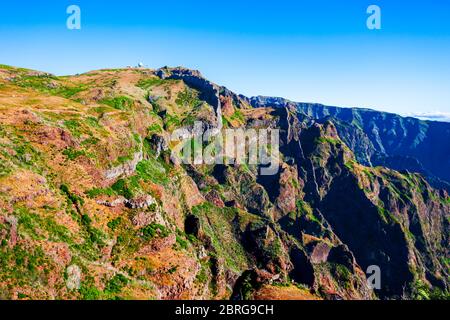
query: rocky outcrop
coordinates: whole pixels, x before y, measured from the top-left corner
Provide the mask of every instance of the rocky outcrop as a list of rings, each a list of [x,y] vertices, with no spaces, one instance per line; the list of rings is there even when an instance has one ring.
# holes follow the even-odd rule
[[[279,189],[278,196],[276,199],[276,204],[283,214],[287,214],[296,210],[296,201],[300,194],[300,188],[302,187],[303,181],[299,180],[296,168],[285,165],[280,175],[279,180]]]
[[[163,135],[157,134],[153,134],[152,136],[148,138],[149,144],[151,145],[152,149],[155,153],[155,158],[159,157],[161,153],[168,150],[169,149],[168,142],[168,138]]]
[[[134,153],[132,159],[112,168],[105,171],[104,173],[104,177],[108,180],[112,180],[117,178],[121,176],[128,176],[134,173],[136,169],[137,164],[141,161],[143,160],[143,152],[141,149],[141,151]]]
[[[200,91],[200,98],[209,104],[214,108],[216,115],[217,123],[216,128],[219,132],[222,128],[222,113],[221,102],[219,97],[220,93],[220,87],[213,83],[203,77],[199,71],[182,68],[169,68],[165,67],[157,70],[155,74],[162,79],[171,79],[182,80],[189,86]]]
[[[133,225],[141,228],[150,225],[151,223],[155,223],[163,226],[167,226],[166,220],[162,214],[160,208],[155,208],[155,210],[139,210],[133,217],[131,221],[132,221]]]
[[[96,203],[104,206],[113,208],[119,205],[124,205],[129,208],[132,209],[140,209],[150,207],[150,206],[155,204],[156,206],[156,200],[150,195],[144,195],[134,198],[130,199],[126,199],[126,198],[121,196],[111,201],[105,200],[97,200]]]
[[[112,208],[117,206],[125,204],[128,200],[124,197],[121,196],[111,201],[105,200],[97,200],[96,202],[97,204]]]
[[[215,190],[212,190],[206,194],[205,199],[209,202],[220,208],[226,207],[223,201],[220,196],[219,192]]]

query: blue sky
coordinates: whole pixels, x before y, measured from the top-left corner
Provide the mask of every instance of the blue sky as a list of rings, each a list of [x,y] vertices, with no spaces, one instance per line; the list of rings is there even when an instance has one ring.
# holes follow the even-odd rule
[[[141,61],[151,68],[182,65],[200,70],[208,79],[245,95],[265,95],[282,96],[296,101],[315,102],[343,106],[366,107],[403,114],[427,114],[442,119],[450,114],[450,1],[434,0],[409,1],[403,0],[301,0],[283,1],[243,0],[217,1],[194,0],[146,1],[41,0],[30,3],[3,0],[0,6],[0,63],[64,74],[80,73],[94,69],[134,65]],[[380,5],[382,16],[382,30],[368,30],[366,26],[366,8],[372,4]],[[71,3],[81,7],[82,30],[68,30],[66,26],[66,9]]]

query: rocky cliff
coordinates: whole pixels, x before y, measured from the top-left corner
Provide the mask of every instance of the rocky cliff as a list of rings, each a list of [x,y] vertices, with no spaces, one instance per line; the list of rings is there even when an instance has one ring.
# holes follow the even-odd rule
[[[432,121],[424,121],[413,118],[407,118],[394,114],[359,108],[342,108],[317,104],[293,102],[282,98],[264,97],[246,98],[253,107],[272,107],[276,108],[285,107],[295,108],[299,113],[318,121],[330,119],[335,123],[339,133],[345,143],[354,151],[357,158],[361,163],[372,166],[385,166],[397,170],[407,170],[413,172],[419,172],[428,178],[428,181],[438,188],[444,188],[450,192],[450,146],[447,142],[450,138],[450,124]]]

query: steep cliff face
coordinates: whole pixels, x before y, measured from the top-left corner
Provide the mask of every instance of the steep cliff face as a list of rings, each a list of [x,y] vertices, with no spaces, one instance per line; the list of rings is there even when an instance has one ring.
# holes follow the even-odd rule
[[[432,189],[423,178],[415,174],[396,172],[388,169],[364,167],[356,162],[352,154],[337,136],[337,131],[332,123],[328,122],[322,126],[316,125],[306,131],[313,130],[316,143],[325,144],[311,149],[310,145],[303,146],[306,159],[310,159],[315,173],[311,182],[306,174],[305,185],[311,184],[310,201],[314,203],[341,241],[347,245],[364,271],[373,264],[384,270],[382,280],[388,284],[378,293],[382,297],[401,296],[409,285],[417,279],[426,279],[435,284],[439,283],[445,286],[445,279],[449,276],[442,257],[448,256],[448,240],[446,235],[448,226],[448,206],[440,200],[439,192]],[[316,158],[319,165],[314,163]]]
[[[450,173],[448,169],[450,162],[450,146],[447,142],[450,138],[450,124],[438,122],[424,121],[413,118],[406,118],[393,114],[366,109],[342,108],[317,104],[301,103],[292,102],[281,98],[265,97],[255,97],[247,99],[253,107],[271,107],[276,108],[292,106],[300,113],[316,120],[329,119],[335,121],[339,134],[345,143],[355,152],[357,159],[367,165],[379,165],[398,170],[407,170],[424,174],[435,187],[450,189]]]
[[[102,70],[71,77],[58,77],[30,70],[1,66],[0,75],[0,299],[50,298],[67,299],[269,299],[273,298],[322,299],[425,298],[445,296],[448,291],[449,199],[446,191],[433,189],[420,174],[370,166],[378,154],[387,155],[385,142],[392,148],[392,141],[380,134],[381,146],[361,127],[353,126],[335,114],[328,118],[303,112],[296,104],[259,98],[251,99],[238,95],[203,78],[199,72],[182,68]],[[280,128],[279,171],[272,175],[261,175],[260,166],[245,164],[178,164],[170,154],[178,145],[169,137],[176,128],[192,129],[199,119],[204,125],[198,130],[213,129],[216,133],[229,128]],[[380,268],[381,288],[373,290],[369,287],[367,269],[374,265]]]

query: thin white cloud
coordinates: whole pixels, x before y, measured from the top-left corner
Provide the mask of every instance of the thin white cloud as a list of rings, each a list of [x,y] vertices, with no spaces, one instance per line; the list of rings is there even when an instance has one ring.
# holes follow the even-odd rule
[[[413,117],[418,118],[424,120],[428,120],[446,122],[450,122],[450,113],[448,112],[443,112],[438,111],[434,112],[413,113],[411,113],[407,115]]]

